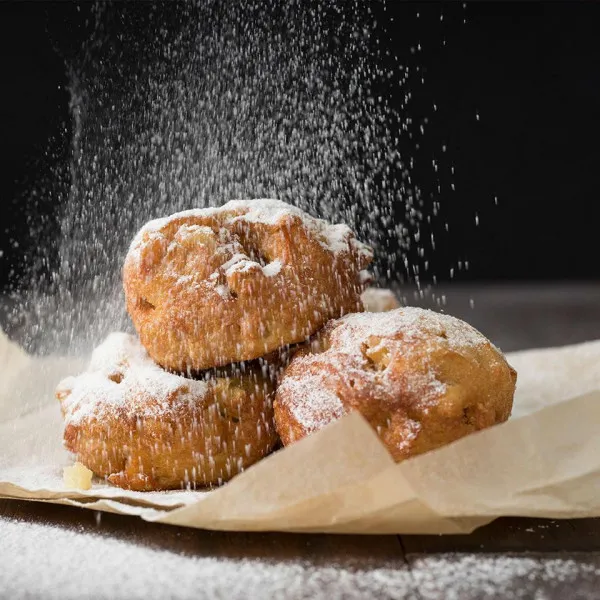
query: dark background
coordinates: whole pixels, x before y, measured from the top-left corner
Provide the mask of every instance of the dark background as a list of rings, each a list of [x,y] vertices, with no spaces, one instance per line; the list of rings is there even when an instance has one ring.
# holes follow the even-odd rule
[[[600,3],[572,2],[526,2],[432,3],[392,3],[378,16],[392,34],[388,42],[401,59],[420,43],[419,61],[426,83],[413,87],[412,116],[430,115],[433,103],[438,106],[418,152],[436,152],[446,144],[445,162],[455,166],[454,193],[443,191],[440,198],[452,232],[432,259],[431,273],[441,282],[450,279],[450,267],[459,259],[468,259],[470,267],[453,275],[458,281],[590,279],[600,278],[600,264],[597,251],[600,185],[597,172],[600,161],[600,43],[597,32],[600,21]],[[31,211],[46,213],[51,228],[60,210],[60,194],[53,188],[57,165],[68,161],[69,119],[67,76],[63,56],[75,51],[86,34],[92,5],[67,2],[7,2],[0,4],[0,179],[1,233],[0,285],[20,282],[27,267],[23,249]],[[430,171],[417,172],[416,177],[428,178]],[[477,212],[480,225],[473,224]]]

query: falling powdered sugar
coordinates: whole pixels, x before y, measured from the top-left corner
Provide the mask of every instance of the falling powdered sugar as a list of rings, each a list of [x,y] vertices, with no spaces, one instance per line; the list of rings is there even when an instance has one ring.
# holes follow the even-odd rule
[[[258,223],[270,225],[274,225],[287,216],[292,215],[300,219],[305,228],[316,236],[327,250],[335,254],[349,251],[349,246],[368,257],[372,257],[372,251],[370,247],[358,241],[350,229],[346,224],[331,224],[324,220],[313,217],[304,211],[296,207],[276,199],[258,199],[256,200],[233,200],[224,205],[221,209],[247,210],[243,215],[234,217],[233,221],[241,220],[251,223]]]
[[[411,115],[412,87],[422,81],[421,65],[406,41],[405,56],[388,46],[397,28],[384,3],[327,1],[316,3],[280,2],[237,3],[199,2],[115,6],[98,3],[86,19],[86,41],[70,46],[66,53],[72,121],[71,160],[57,171],[60,187],[53,200],[61,205],[61,231],[48,227],[50,240],[32,236],[36,248],[28,294],[17,293],[13,317],[29,324],[23,334],[26,347],[51,352],[59,347],[83,354],[95,347],[110,331],[129,327],[121,296],[121,262],[135,233],[148,220],[187,209],[219,205],[231,198],[279,198],[331,222],[343,222],[378,250],[373,268],[375,279],[421,278],[428,272],[429,222],[438,214],[438,160],[412,168],[428,117]],[[335,226],[326,230],[323,243],[333,249],[346,247],[345,226]],[[30,218],[39,230],[46,212],[35,211]],[[419,248],[418,259],[408,262],[406,250]],[[420,190],[419,181],[431,181],[431,190]]]
[[[126,272],[132,272],[143,281],[151,282],[156,276],[169,279],[171,285],[186,288],[201,286],[205,289],[211,289],[226,303],[233,298],[223,279],[245,273],[261,274],[271,279],[271,284],[277,287],[285,286],[285,275],[290,269],[289,256],[270,256],[268,261],[264,256],[263,242],[249,240],[237,230],[236,223],[247,223],[249,228],[265,225],[272,227],[297,227],[299,223],[308,237],[318,242],[330,255],[335,266],[337,257],[350,256],[366,264],[372,259],[372,250],[365,244],[359,242],[349,228],[344,224],[332,225],[282,201],[269,199],[231,201],[221,207],[187,210],[149,222],[141,228],[132,241],[125,262]],[[196,261],[199,268],[191,268],[189,261]],[[183,260],[186,266],[185,270],[180,268]],[[200,260],[200,256],[206,256],[206,261]],[[205,266],[210,264],[211,268],[204,271]],[[172,259],[179,256],[180,260]]]

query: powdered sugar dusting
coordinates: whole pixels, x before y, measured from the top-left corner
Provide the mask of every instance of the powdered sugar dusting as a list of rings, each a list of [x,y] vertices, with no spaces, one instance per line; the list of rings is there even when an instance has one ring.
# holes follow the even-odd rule
[[[357,366],[362,377],[371,372],[373,390],[380,386],[385,389],[388,373],[386,362],[391,354],[398,352],[408,356],[415,346],[421,351],[445,345],[454,351],[459,353],[466,348],[489,343],[483,335],[466,323],[456,318],[429,310],[413,307],[404,307],[390,311],[378,313],[356,313],[345,316],[332,325],[328,338],[329,347],[326,353],[340,373],[347,372],[352,364]],[[412,372],[406,383],[408,387],[420,391],[420,402],[425,405],[430,399],[437,398],[446,391],[446,384],[438,379],[433,364],[426,372]],[[380,371],[372,371],[368,361],[379,362]],[[399,336],[392,341],[389,336]]]
[[[227,299],[230,297],[230,292],[229,288],[225,285],[221,284],[217,284],[219,285],[215,285],[215,290],[222,298]]]
[[[292,215],[300,218],[310,226],[318,226],[312,221],[316,221],[321,228],[333,227],[322,220],[312,217],[302,210],[285,202],[275,199],[253,199],[247,200],[243,200],[232,200],[221,207],[221,210],[238,211],[246,211],[243,215],[233,217],[233,220],[241,220],[252,223],[259,223],[271,225],[275,225],[287,216]]]
[[[449,315],[415,307],[404,307],[392,311],[377,313],[358,313],[347,315],[340,320],[338,326],[332,329],[330,340],[331,346],[337,350],[349,353],[358,352],[358,346],[368,338],[378,336],[385,337],[395,333],[401,333],[404,340],[411,340],[425,339],[429,336],[441,337],[450,348],[459,351],[467,347],[490,343],[481,333],[467,323]]]
[[[398,352],[408,356],[413,350],[413,345],[421,351],[446,346],[458,353],[469,347],[473,347],[490,343],[485,337],[467,323],[451,316],[415,307],[405,307],[379,313],[357,313],[348,315],[340,319],[337,326],[333,327],[329,336],[330,354],[337,362],[337,370],[344,372],[344,365],[350,357],[361,366],[361,372],[370,372],[364,365],[370,360],[385,362],[379,366],[384,368],[380,374],[373,373],[373,386],[381,385],[385,386],[388,374],[385,363],[386,355]],[[430,363],[428,371],[422,372],[414,371],[406,382],[408,387],[421,392],[420,403],[425,405],[431,400],[437,398],[446,391],[446,384],[438,379],[434,366]],[[399,334],[398,338],[392,341],[388,338]]]
[[[525,555],[464,554],[410,555],[404,561],[401,555],[367,556],[367,551],[351,547],[324,563],[320,555],[305,560],[305,552],[289,553],[284,561],[265,546],[260,548],[247,537],[241,539],[234,558],[218,546],[216,557],[214,543],[206,550],[198,541],[198,533],[192,530],[165,534],[160,544],[144,543],[145,534],[119,530],[110,516],[94,525],[85,523],[74,528],[0,517],[0,587],[6,596],[13,599],[43,597],[52,600],[80,600],[83,588],[95,598],[142,600],[159,597],[180,598],[225,598],[233,600],[253,598],[285,598],[318,600],[374,598],[436,600],[466,600],[571,598],[575,589],[579,598],[596,598],[600,564],[598,557],[590,554],[559,557],[529,553]],[[85,565],[84,579],[73,569],[73,565]]]
[[[94,478],[92,490],[77,490],[78,494],[92,498],[101,498],[127,502],[136,501],[144,505],[158,507],[164,510],[192,504],[204,498],[211,492],[187,489],[183,490],[137,491],[119,488],[107,483],[102,478]],[[2,468],[1,473],[2,479],[10,482],[26,490],[64,490],[64,484],[62,467],[72,464],[72,458],[65,453],[65,460],[50,464],[40,464],[36,462],[24,469],[22,465]]]
[[[241,262],[250,262],[245,254],[236,253],[220,267],[227,273],[231,267],[232,268],[239,264]]]
[[[410,566],[419,598],[423,600],[443,600],[520,599],[573,598],[573,584],[577,584],[577,598],[596,598],[597,579],[600,575],[600,565],[596,556],[580,556],[555,558],[547,555],[515,555],[469,554],[463,555],[447,554],[435,556],[418,556],[411,559]]]
[[[225,271],[225,275],[229,276],[237,272],[243,273],[248,272],[254,269],[259,269],[261,268],[260,264],[255,261],[251,260],[246,257],[246,258],[237,261],[230,265]]]
[[[200,399],[209,391],[207,382],[187,378],[165,371],[152,361],[137,338],[128,334],[115,332],[109,335],[105,341],[94,351],[88,370],[77,377],[68,377],[58,385],[57,394],[66,396],[62,402],[66,423],[76,424],[92,415],[100,416],[120,409],[127,412],[136,410],[131,405],[132,401],[146,398],[153,401],[145,403],[145,410],[153,414],[163,414],[177,406]]]
[[[289,398],[288,407],[296,420],[305,428],[306,432],[310,433],[319,429],[331,422],[342,417],[346,411],[340,399],[334,392],[323,385],[323,375],[308,375],[301,378],[289,377],[284,380],[281,385],[282,392]]]
[[[216,210],[246,210],[245,214],[233,218],[233,220],[241,220],[251,223],[258,223],[274,225],[289,215],[300,218],[304,227],[316,236],[325,248],[335,254],[353,250],[371,259],[373,252],[369,246],[357,240],[348,226],[344,224],[331,224],[324,220],[313,217],[301,209],[276,199],[257,199],[255,200],[233,200]]]
[[[263,272],[266,276],[271,277],[276,276],[281,270],[282,266],[282,262],[278,259],[276,259],[262,268]]]
[[[230,544],[203,547],[197,531],[164,531],[157,543],[148,544],[146,536],[128,528],[124,536],[108,516],[106,526],[101,519],[97,525],[80,525],[75,529],[40,523],[0,518],[0,565],[0,587],[7,598],[15,599],[41,597],[50,600],[78,600],[83,597],[137,600],[157,598],[186,599],[190,598],[240,600],[268,598],[303,600],[326,599],[354,599],[374,597],[396,600],[411,598],[412,581],[408,569],[401,560],[379,564],[362,551],[359,556],[345,557],[324,564],[320,556],[306,560],[289,555],[283,562],[268,547],[260,548],[251,541],[239,540],[240,546],[233,557],[227,554]],[[44,540],[42,555],[39,540]]]
[[[225,225],[239,221],[271,225],[275,225],[287,217],[291,216],[299,218],[306,230],[314,235],[326,249],[335,254],[354,251],[367,257],[372,258],[372,250],[366,245],[357,240],[348,226],[344,224],[330,224],[324,220],[315,218],[299,208],[282,201],[274,199],[252,199],[248,200],[232,200],[219,207],[186,210],[163,218],[152,220],[142,227],[135,237],[130,248],[130,253],[136,253],[146,237],[156,234],[174,220],[189,218],[201,218],[222,217]]]
[[[321,340],[316,341],[316,352],[297,356],[286,374],[278,391],[278,398],[292,413],[296,421],[309,434],[355,408],[354,394],[361,398],[359,404],[368,401],[387,404],[386,410],[395,411],[398,402],[415,409],[426,410],[447,391],[446,382],[439,380],[435,365],[429,359],[429,350],[445,346],[459,353],[467,348],[489,343],[485,337],[465,322],[450,316],[415,307],[405,307],[382,313],[354,313],[330,323]],[[407,356],[418,351],[420,369],[411,370],[402,381],[402,398],[398,397],[398,384],[392,371],[388,367],[395,355]],[[402,443],[408,443],[417,436],[421,425],[407,417],[403,425],[405,435]]]

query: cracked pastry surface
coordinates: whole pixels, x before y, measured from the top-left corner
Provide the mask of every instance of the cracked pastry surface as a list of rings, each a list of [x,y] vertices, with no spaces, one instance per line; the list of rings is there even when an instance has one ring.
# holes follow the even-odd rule
[[[65,422],[64,443],[80,462],[99,476],[122,488],[145,491],[203,486],[224,482],[268,453],[278,440],[273,421],[272,398],[276,369],[273,364],[262,361],[204,373],[198,380],[166,372],[152,361],[136,337],[123,333],[113,333],[94,351],[88,370],[80,375],[64,379],[55,390]]]
[[[372,259],[372,250],[357,240],[347,226],[329,224],[279,200],[242,200],[230,202],[220,207],[186,211],[145,224],[133,241],[124,263],[123,279],[127,308],[143,345],[154,360],[164,367],[176,371],[199,370],[260,357],[286,345],[301,342],[317,331],[330,319],[363,309],[360,295],[363,289],[361,273]]]
[[[468,434],[504,421],[510,416],[517,375],[498,350],[482,334],[466,323],[454,317],[414,307],[404,307],[389,312],[352,314],[327,324],[310,346],[299,351],[285,370],[275,396],[275,423],[283,443],[287,445],[316,431],[353,410],[359,411],[375,430],[397,462],[447,444]]]

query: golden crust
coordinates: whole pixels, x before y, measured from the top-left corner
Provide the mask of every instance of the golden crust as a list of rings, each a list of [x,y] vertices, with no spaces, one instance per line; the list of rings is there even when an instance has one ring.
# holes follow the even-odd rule
[[[360,272],[372,260],[370,249],[358,242],[345,226],[330,226],[280,201],[234,201],[220,208],[189,211],[147,225],[136,237],[125,260],[123,278],[127,307],[142,343],[154,360],[166,368],[177,371],[199,370],[260,357],[288,344],[301,342],[321,328],[329,319],[362,309]]]
[[[202,380],[189,379],[163,371],[149,359],[136,339],[126,334],[112,334],[95,352],[89,371],[81,375],[64,379],[55,391],[65,418],[64,444],[80,461],[97,475],[122,488],[147,491],[203,486],[220,483],[229,479],[267,454],[277,442],[272,410],[273,374],[266,363],[233,367],[225,371],[206,374]]]
[[[501,354],[486,338],[463,321],[426,310],[407,307],[384,313],[366,313],[348,316],[328,324],[311,347],[300,351],[286,368],[274,401],[275,423],[283,443],[287,445],[319,429],[352,410],[358,410],[373,427],[397,462],[447,444],[468,434],[504,421],[510,416],[517,375]]]

